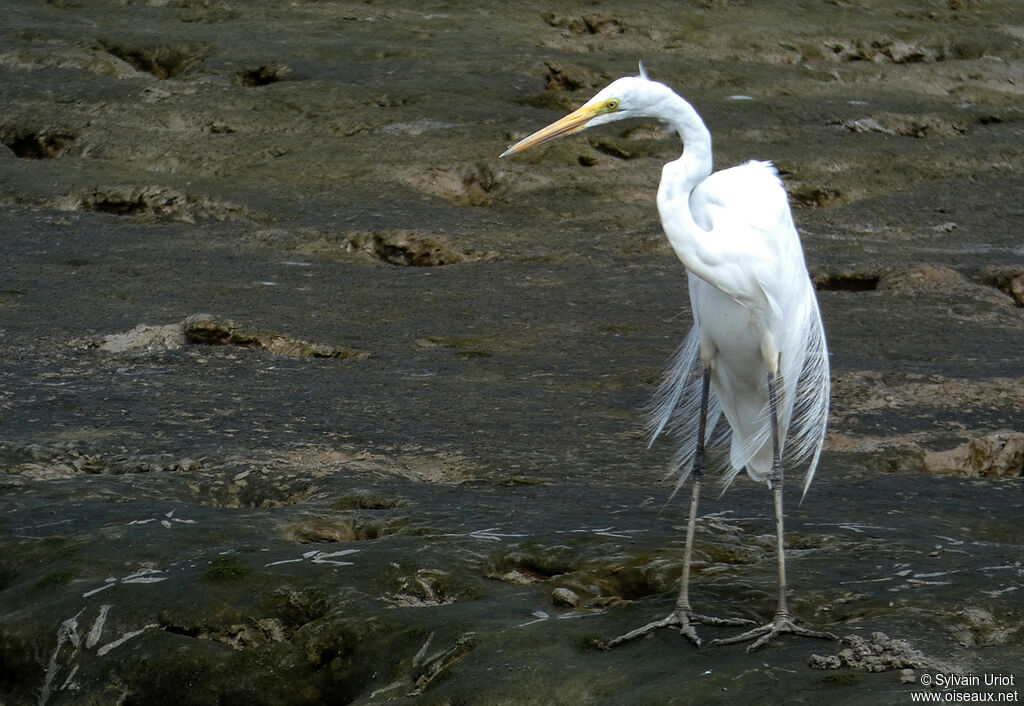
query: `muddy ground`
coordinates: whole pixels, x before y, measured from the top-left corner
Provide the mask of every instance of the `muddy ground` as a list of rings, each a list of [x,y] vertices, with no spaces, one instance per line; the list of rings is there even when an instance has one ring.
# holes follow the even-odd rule
[[[1024,16],[1015,2],[756,2],[504,4],[173,1],[12,1],[0,33],[0,278],[0,704],[428,703],[435,704],[905,703],[936,674],[1023,676],[1024,570],[1021,560],[1024,285]],[[783,172],[821,303],[832,357],[834,399],[826,454],[806,500],[788,485],[791,606],[804,623],[840,634],[844,644],[787,637],[750,656],[739,646],[697,649],[669,631],[605,653],[592,645],[667,612],[680,570],[685,503],[669,500],[671,444],[645,445],[641,409],[690,323],[683,270],[663,240],[653,202],[661,164],[679,153],[678,139],[652,126],[611,126],[499,163],[504,147],[577,105],[637,63],[693,101],[714,134],[717,166],[771,158]],[[771,507],[767,491],[742,480],[720,500],[710,488],[702,503],[692,599],[697,610],[766,620],[775,607]],[[982,694],[1018,685],[963,688]]]

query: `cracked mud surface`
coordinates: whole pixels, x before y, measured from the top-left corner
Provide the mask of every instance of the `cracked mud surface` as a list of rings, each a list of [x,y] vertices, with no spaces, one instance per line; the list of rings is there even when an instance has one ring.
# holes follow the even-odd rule
[[[8,91],[0,122],[0,354],[0,700],[4,703],[655,703],[817,700],[905,704],[924,670],[1020,673],[1024,602],[1021,552],[1024,289],[1023,26],[1011,3],[670,3],[456,8],[438,4],[14,2],[0,31],[0,79]],[[495,158],[509,144],[581,103],[612,78],[635,71],[637,59],[696,105],[711,129],[719,168],[752,158],[775,160],[787,184],[822,307],[832,358],[834,397],[825,456],[807,499],[786,493],[791,609],[801,621],[844,637],[836,645],[784,638],[753,656],[730,646],[698,651],[670,631],[606,653],[590,646],[667,613],[681,566],[685,503],[668,501],[670,444],[645,449],[640,410],[689,324],[684,273],[662,237],[653,202],[661,165],[679,153],[677,138],[646,124],[589,132],[508,161]],[[697,611],[766,620],[775,607],[771,507],[766,491],[742,480],[724,496],[701,500],[691,597]]]

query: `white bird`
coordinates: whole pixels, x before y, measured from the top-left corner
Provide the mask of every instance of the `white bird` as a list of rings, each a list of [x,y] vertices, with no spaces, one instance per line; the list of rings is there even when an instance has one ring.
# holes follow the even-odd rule
[[[690,477],[693,483],[680,594],[670,615],[607,642],[607,648],[664,627],[672,627],[700,646],[693,624],[731,625],[752,624],[750,620],[713,618],[693,612],[689,600],[689,575],[698,500],[707,463],[705,449],[721,447],[722,492],[744,468],[753,480],[767,484],[774,494],[779,588],[777,610],[772,621],[735,637],[713,641],[715,645],[751,640],[750,652],[783,633],[835,639],[833,635],[798,626],[787,608],[783,518],[783,464],[807,464],[802,491],[806,494],[821,455],[829,407],[829,362],[821,316],[785,191],[772,164],[756,160],[712,174],[712,137],[696,110],[667,86],[648,79],[641,64],[639,76],[616,79],[577,110],[506,149],[503,157],[585,129],[627,118],[655,119],[680,135],[685,149],[679,159],[665,164],[656,200],[662,226],[674,251],[686,267],[694,322],[656,395],[650,417],[651,443],[665,429],[675,430],[681,443],[674,467],[681,470],[676,490]]]

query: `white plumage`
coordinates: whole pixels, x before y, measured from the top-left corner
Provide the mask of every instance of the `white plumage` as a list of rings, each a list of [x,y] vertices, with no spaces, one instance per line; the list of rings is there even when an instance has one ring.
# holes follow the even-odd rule
[[[755,481],[766,482],[770,479],[772,456],[766,362],[762,356],[761,341],[769,340],[779,357],[779,434],[785,467],[807,463],[803,492],[808,489],[818,462],[827,420],[830,387],[827,350],[819,310],[785,192],[771,163],[753,161],[715,173],[701,181],[689,196],[688,207],[694,221],[715,244],[715,258],[705,257],[702,278],[689,269],[689,292],[695,325],[677,352],[653,403],[649,423],[653,440],[664,428],[674,431],[679,444],[674,466],[681,470],[677,490],[688,477],[696,450],[701,380],[706,361],[712,371],[707,440],[709,451],[723,446],[728,452],[710,458],[724,468],[721,483],[723,492],[744,468]],[[663,187],[659,192],[658,204],[664,229],[684,264],[693,257],[684,225],[677,224],[684,192]],[[672,177],[675,162],[666,165],[662,184]],[[718,429],[719,414],[724,414],[728,424]]]
[[[688,589],[697,507],[708,451],[719,450],[723,492],[744,468],[755,481],[767,483],[774,492],[779,583],[778,605],[773,621],[720,643],[753,639],[752,651],[782,633],[821,637],[834,636],[797,626],[787,608],[782,498],[783,465],[806,463],[804,494],[813,478],[823,446],[829,403],[829,364],[824,332],[814,291],[783,186],[771,163],[754,161],[712,174],[711,135],[693,107],[663,84],[649,80],[641,67],[641,76],[617,79],[577,110],[507,149],[503,156],[594,126],[626,118],[658,119],[681,136],[685,148],[680,158],[664,165],[657,200],[662,225],[670,243],[687,270],[694,322],[655,397],[649,421],[652,441],[666,428],[674,432],[680,443],[674,466],[680,473],[676,490],[691,476],[693,485],[679,597],[671,614],[612,640],[606,646],[613,646],[664,627],[673,627],[700,646],[693,624],[736,625],[751,621],[715,618],[695,613],[690,607]]]

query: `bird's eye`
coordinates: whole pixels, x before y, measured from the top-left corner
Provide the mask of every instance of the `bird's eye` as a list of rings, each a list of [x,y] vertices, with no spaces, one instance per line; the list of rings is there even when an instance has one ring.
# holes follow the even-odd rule
[[[618,99],[611,99],[606,102],[606,108],[610,111],[614,111],[619,108],[620,102]]]

